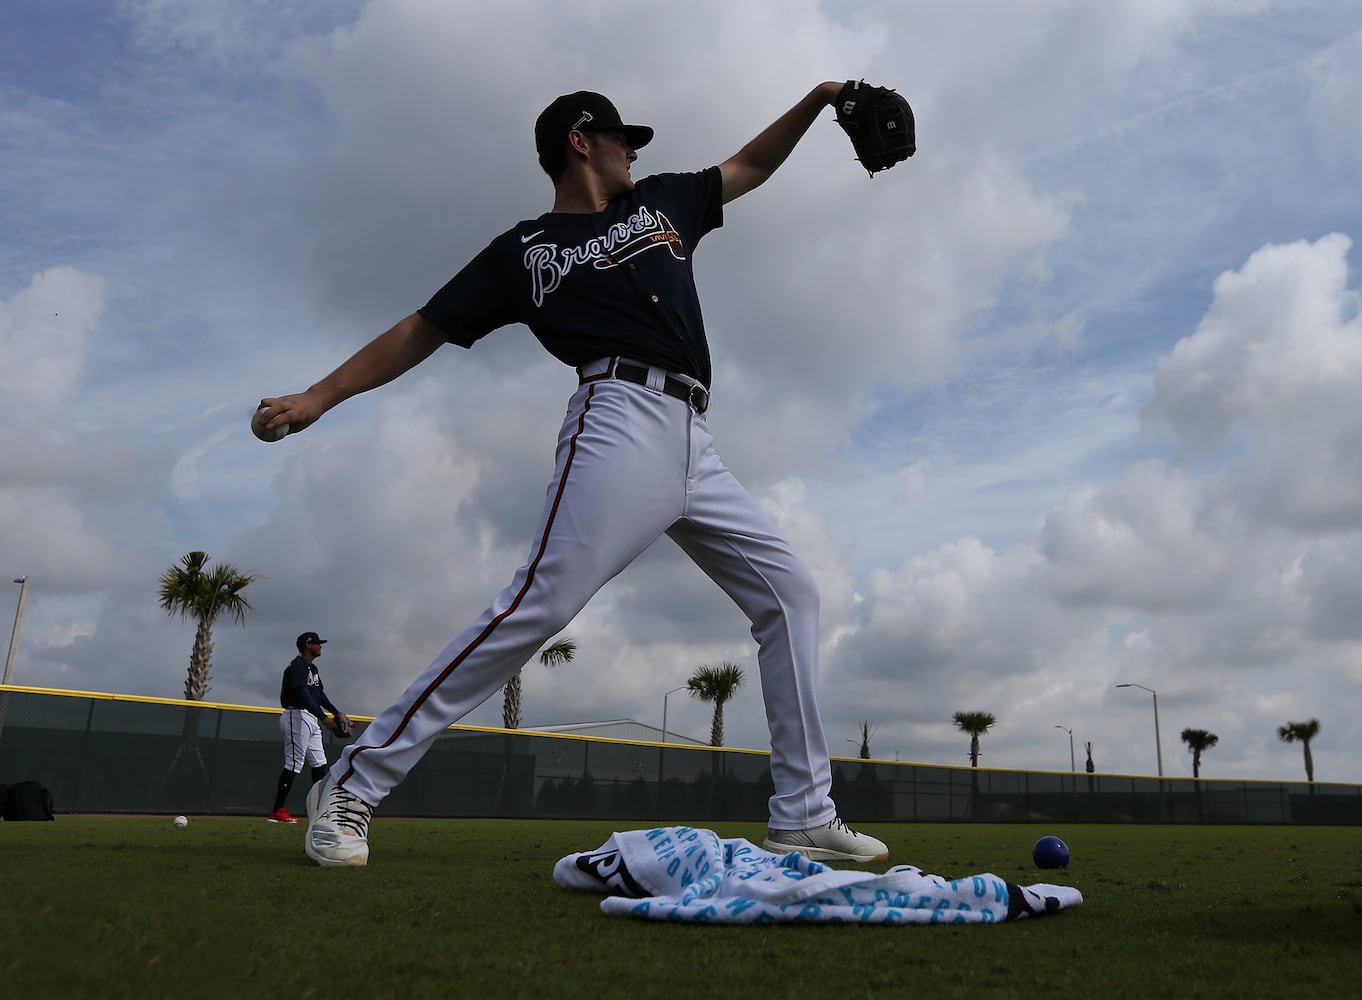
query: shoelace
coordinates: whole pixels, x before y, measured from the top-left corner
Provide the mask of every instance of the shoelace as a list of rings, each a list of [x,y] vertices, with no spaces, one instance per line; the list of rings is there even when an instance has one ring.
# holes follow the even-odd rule
[[[367,827],[371,817],[371,808],[357,797],[341,788],[334,788],[335,800],[332,808],[328,810],[335,825],[349,829],[354,837],[367,838]]]
[[[838,814],[828,825],[829,829],[837,830],[838,829],[852,836],[857,836],[857,832],[847,825]]]

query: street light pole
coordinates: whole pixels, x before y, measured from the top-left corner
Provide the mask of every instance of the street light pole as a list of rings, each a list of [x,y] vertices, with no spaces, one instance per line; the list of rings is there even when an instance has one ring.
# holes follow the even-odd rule
[[[13,582],[20,585],[20,590],[14,623],[3,673],[3,679],[0,683],[9,684],[11,680],[13,664],[16,653],[28,587],[28,578],[27,576],[13,580]]]
[[[672,693],[687,689],[688,685],[684,685],[667,691],[664,695],[664,706],[661,742],[666,745],[667,739],[667,700]]]
[[[1074,751],[1073,732],[1071,728],[1056,724],[1054,727],[1063,730],[1068,734],[1071,757],[1071,771],[1076,772],[1076,759]]]
[[[7,685],[11,682],[13,663],[15,658],[28,587],[28,578],[25,576],[12,581],[20,585],[20,591],[12,633],[3,673],[0,677],[0,683]],[[2,731],[7,713],[9,691],[0,692],[0,731]]]
[[[1129,683],[1115,685],[1119,688],[1135,687],[1148,692],[1152,695],[1156,741],[1156,754],[1159,778],[1163,778],[1163,770],[1161,752],[1161,741],[1159,729],[1159,721],[1157,699],[1157,694],[1154,689],[1138,684]]]

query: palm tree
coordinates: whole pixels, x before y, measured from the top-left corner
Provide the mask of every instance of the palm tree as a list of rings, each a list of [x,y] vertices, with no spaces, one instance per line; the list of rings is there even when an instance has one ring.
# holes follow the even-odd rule
[[[522,684],[521,671],[517,670],[515,675],[504,685],[503,718],[503,729],[519,729],[521,722],[522,694]],[[540,663],[548,669],[572,661],[575,655],[576,647],[575,641],[568,637],[564,637],[545,647],[538,655]]]
[[[860,737],[859,741],[855,740],[848,740],[848,742],[856,743],[859,742],[859,755],[860,759],[869,760],[871,757],[869,740],[877,729],[868,721],[859,722]]]
[[[1181,740],[1186,743],[1193,757],[1193,765],[1194,779],[1199,777],[1199,769],[1202,752],[1218,744],[1218,735],[1205,730],[1189,728],[1182,730]]]
[[[971,739],[969,755],[972,767],[977,767],[980,752],[979,743],[979,736],[986,732],[996,724],[996,718],[992,713],[984,712],[955,712],[952,720],[958,729],[971,735]]]
[[[743,682],[743,672],[741,667],[725,660],[718,666],[705,665],[699,666],[688,680],[687,687],[691,696],[705,702],[711,702],[715,705],[711,731],[711,746],[718,747],[723,746],[723,705],[736,694]]]
[[[1278,738],[1284,742],[1292,743],[1298,740],[1302,742],[1304,754],[1304,763],[1308,782],[1314,783],[1314,773],[1313,760],[1310,748],[1310,743],[1320,732],[1320,723],[1318,719],[1311,719],[1305,722],[1289,722],[1285,725],[1278,728]]]
[[[252,608],[242,591],[260,577],[242,572],[230,564],[221,563],[210,571],[206,569],[210,557],[202,551],[192,551],[183,556],[178,566],[169,567],[162,575],[158,591],[159,605],[171,615],[179,614],[182,621],[192,616],[198,622],[184,690],[184,700],[203,701],[208,693],[213,649],[212,628],[218,617],[225,613],[235,618],[238,624],[244,624],[245,613]]]

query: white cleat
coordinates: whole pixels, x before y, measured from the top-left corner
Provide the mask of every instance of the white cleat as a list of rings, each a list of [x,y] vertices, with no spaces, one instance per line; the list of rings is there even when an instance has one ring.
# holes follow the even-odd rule
[[[307,798],[308,826],[304,837],[305,854],[318,865],[327,867],[366,866],[368,858],[367,830],[373,809],[356,796],[334,784],[329,772],[309,790]]]
[[[798,853],[812,861],[846,861],[862,863],[884,861],[888,859],[888,849],[884,843],[870,836],[854,831],[838,816],[826,825],[809,829],[793,831],[769,829],[763,848],[774,854]]]

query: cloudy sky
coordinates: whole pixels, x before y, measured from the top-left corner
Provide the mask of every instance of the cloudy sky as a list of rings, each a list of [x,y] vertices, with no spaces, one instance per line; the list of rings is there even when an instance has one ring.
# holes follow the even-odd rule
[[[871,181],[827,112],[768,185],[733,204],[695,258],[716,365],[711,423],[723,455],[813,566],[823,591],[822,706],[833,753],[853,754],[860,721],[871,722],[875,757],[963,765],[968,741],[950,722],[956,710],[993,711],[983,765],[1067,771],[1071,728],[1079,769],[1090,741],[1099,771],[1155,773],[1152,697],[1125,682],[1157,690],[1165,773],[1191,775],[1183,728],[1216,732],[1205,776],[1299,780],[1302,754],[1275,737],[1284,722],[1317,718],[1316,777],[1362,783],[1362,188],[1362,3],[1357,0],[987,0],[548,3],[544,0],[8,0],[0,64],[0,580],[30,579],[14,683],[178,698],[194,629],[156,607],[157,576],[192,548],[258,575],[246,624],[217,626],[211,700],[271,706],[298,631],[321,631],[328,691],[352,713],[375,714],[485,605],[523,559],[552,465],[555,431],[576,379],[517,326],[467,350],[447,346],[416,371],[273,446],[254,440],[246,422],[258,398],[301,390],[418,305],[502,229],[549,209],[552,190],[533,159],[532,120],[554,95],[586,87],[611,94],[625,118],[658,128],[634,172],[701,168],[723,160],[822,80],[861,77],[900,88],[917,111],[919,154]],[[752,680],[726,711],[729,745],[766,748],[753,644],[741,615],[665,538],[597,597],[567,631],[579,644],[573,665],[524,670],[526,725],[631,717],[660,726],[665,694],[702,663],[739,662]],[[668,727],[704,739],[710,710],[678,693],[669,698]],[[499,697],[464,721],[499,725]]]

